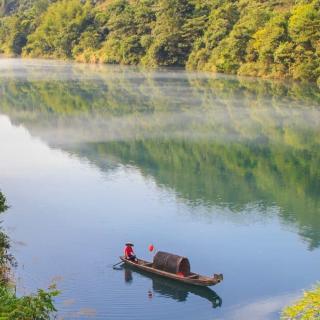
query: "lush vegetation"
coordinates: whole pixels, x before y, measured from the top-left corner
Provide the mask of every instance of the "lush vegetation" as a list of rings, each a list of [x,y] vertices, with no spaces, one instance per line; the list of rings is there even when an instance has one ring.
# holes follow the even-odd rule
[[[270,0],[266,1],[242,0],[99,0],[92,1],[70,0],[0,0],[0,52],[31,57],[66,58],[80,61],[125,64],[141,64],[154,67],[161,66],[185,66],[189,69],[194,69],[245,75],[306,80],[320,83],[320,0]]]
[[[0,226],[0,285],[8,282],[8,274],[11,266],[15,264],[15,261],[12,255],[9,253],[10,243],[8,236],[3,232],[2,231]],[[8,207],[6,203],[6,199],[2,193],[0,191],[0,214],[6,210],[8,209]]]
[[[1,213],[8,209],[8,207],[6,203],[6,199],[2,193],[0,191],[0,213]]]
[[[320,319],[320,285],[317,285],[314,289],[309,291],[305,291],[302,298],[291,306],[288,307],[283,310],[282,317],[283,320],[313,320]]]
[[[54,285],[52,285],[47,292],[41,289],[38,290],[37,294],[33,295],[18,297],[15,293],[10,275],[11,268],[15,266],[15,258],[9,253],[10,245],[10,240],[6,234],[0,229],[0,320],[50,320],[53,312],[56,311],[53,303],[53,299],[58,293]],[[0,191],[0,213],[4,212],[8,207],[4,196]]]
[[[0,320],[47,320],[51,319],[52,313],[56,311],[53,303],[53,299],[58,293],[54,286],[50,287],[48,292],[41,289],[38,290],[37,294],[27,296],[17,297],[13,289],[7,286],[0,285]]]

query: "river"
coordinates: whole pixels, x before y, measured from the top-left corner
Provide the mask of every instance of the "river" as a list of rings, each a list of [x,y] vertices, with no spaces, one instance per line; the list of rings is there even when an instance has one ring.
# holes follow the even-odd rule
[[[177,69],[150,71],[134,67],[85,65],[65,62],[37,60],[1,59],[0,65],[0,187],[11,206],[4,218],[4,225],[13,242],[12,251],[18,262],[16,273],[18,294],[33,292],[38,288],[47,288],[53,280],[61,291],[56,304],[60,319],[178,319],[278,319],[280,310],[320,279],[320,90],[310,85],[189,72]],[[203,274],[224,273],[224,281],[211,289],[197,289],[123,268],[112,270],[127,241],[134,242],[137,255],[148,260],[153,259],[147,245],[153,244],[156,249],[188,256],[192,270]]]

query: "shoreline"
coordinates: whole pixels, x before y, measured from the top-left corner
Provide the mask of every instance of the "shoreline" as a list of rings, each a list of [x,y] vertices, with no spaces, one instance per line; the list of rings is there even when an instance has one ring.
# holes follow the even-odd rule
[[[228,73],[214,72],[206,70],[195,70],[189,69],[184,66],[171,66],[155,67],[147,66],[140,64],[116,64],[97,62],[93,62],[79,61],[75,59],[47,57],[37,57],[37,58],[25,56],[10,55],[1,53],[0,56],[0,61],[5,59],[9,60],[34,61],[44,61],[60,63],[70,63],[76,65],[99,66],[108,66],[119,67],[136,68],[140,71],[144,72],[171,71],[180,71],[188,73],[204,74],[209,75],[212,77],[221,77],[242,79],[255,81],[256,80],[260,80],[268,82],[271,81],[276,83],[280,83],[288,85],[298,84],[303,86],[305,85],[309,85],[319,90],[320,90],[320,83],[308,81],[295,80],[289,77],[283,77],[257,76],[243,75]]]

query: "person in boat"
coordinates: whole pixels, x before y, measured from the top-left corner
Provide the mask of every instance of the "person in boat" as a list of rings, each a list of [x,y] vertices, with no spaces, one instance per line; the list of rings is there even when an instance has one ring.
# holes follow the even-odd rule
[[[127,259],[133,261],[137,261],[136,255],[134,254],[133,247],[134,245],[131,243],[127,243],[125,244],[124,255],[125,259]]]

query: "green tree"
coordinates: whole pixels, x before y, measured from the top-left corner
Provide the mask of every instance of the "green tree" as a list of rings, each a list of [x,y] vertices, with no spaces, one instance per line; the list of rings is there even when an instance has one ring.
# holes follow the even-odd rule
[[[8,207],[6,203],[6,199],[2,193],[0,191],[0,213],[1,213],[8,209]]]
[[[238,19],[239,17],[238,9],[236,4],[231,2],[232,3],[223,3],[218,6],[212,10],[209,16],[209,20],[207,24],[207,27],[202,37],[197,38],[193,48],[188,58],[187,67],[191,69],[207,69],[207,64],[210,57],[213,49],[217,47],[222,40],[227,36]]]
[[[26,46],[27,42],[28,35],[32,33],[36,28],[39,23],[39,17],[47,8],[49,4],[49,0],[37,0],[30,3],[26,1],[21,1],[21,3],[17,3],[17,10],[16,14],[6,17],[0,20],[0,47],[3,52],[10,54],[19,55],[22,53],[22,49]]]
[[[156,6],[156,21],[152,30],[152,42],[148,50],[146,55],[142,60],[143,63],[151,66],[184,66],[186,61],[190,48],[191,50],[189,39],[185,35],[182,29],[187,19],[192,17],[194,6],[187,0],[159,0]]]
[[[28,43],[23,52],[25,55],[35,57],[41,56],[48,57],[68,58],[72,57],[72,48],[77,45],[81,34],[91,22],[93,18],[90,1],[83,3],[78,0],[63,0],[52,4],[45,13],[41,19],[40,25],[37,28],[28,38]]]
[[[290,73],[294,79],[316,81],[320,76],[320,0],[315,0],[310,3],[295,6],[292,11],[292,15],[289,20],[288,30],[290,36],[296,45],[294,52],[294,62],[290,69]]]
[[[38,290],[37,294],[33,295],[25,296],[18,298],[13,291],[13,289],[11,289],[7,286],[0,285],[0,320],[50,320],[52,313],[56,311],[53,300],[59,293],[54,285],[50,286],[48,292],[41,289]]]
[[[107,7],[107,15],[109,18],[107,24],[109,32],[108,36],[101,50],[101,60],[106,63],[138,64],[145,53],[145,48],[148,44],[147,40],[151,32],[151,24],[155,17],[152,0],[148,0],[136,2],[129,2],[125,0],[120,0]]]
[[[275,53],[281,44],[288,40],[287,28],[288,20],[288,13],[277,14],[272,18],[261,28],[254,33],[251,40],[249,41],[246,56],[246,62],[240,67],[239,74],[253,75],[255,76],[272,75],[270,74],[279,75],[283,75],[288,74],[290,63],[289,61],[282,61],[278,59],[276,64]]]
[[[209,60],[210,69],[217,72],[236,73],[245,60],[248,44],[256,30],[268,20],[270,16],[270,12],[268,8],[249,7],[246,12],[237,22],[233,27],[231,32],[219,44],[213,51]]]

